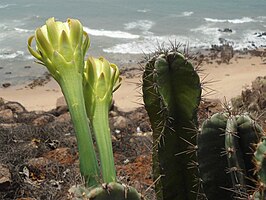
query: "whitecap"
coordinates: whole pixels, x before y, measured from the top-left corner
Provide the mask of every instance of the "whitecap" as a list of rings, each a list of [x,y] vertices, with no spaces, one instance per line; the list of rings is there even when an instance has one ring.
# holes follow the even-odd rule
[[[182,16],[186,16],[184,17],[190,16],[194,14],[194,12],[190,11],[184,11],[186,12],[182,12]]]
[[[0,5],[0,9],[1,9],[8,8],[6,7],[17,5],[15,4],[7,4],[3,5]]]
[[[130,39],[136,39],[140,37],[139,35],[132,34],[127,32],[119,31],[113,31],[101,29],[100,30],[96,29],[91,29],[87,27],[83,27],[86,32],[91,35],[96,36],[101,36],[113,38]]]
[[[0,54],[0,59],[13,59],[24,55],[24,52],[22,51],[17,51],[13,53],[4,53]]]
[[[240,19],[217,19],[209,18],[205,18],[204,17],[205,21],[209,22],[218,23],[224,23],[228,22],[229,23],[238,24],[251,22],[255,22],[257,21],[253,19],[248,17],[244,17]]]
[[[153,21],[147,20],[137,20],[139,21],[135,21],[124,24],[125,28],[125,30],[131,30],[135,29],[140,30],[145,34],[152,34],[152,33],[148,31],[153,27],[155,23]]]
[[[14,27],[16,28],[13,29],[20,33],[31,33],[35,31],[33,30],[31,30],[19,28]]]
[[[150,11],[150,9],[138,9],[137,12],[144,13],[146,13]]]
[[[130,54],[141,54],[146,53],[148,54],[153,52],[157,50],[158,48],[158,44],[163,44],[164,47],[169,47],[172,45],[170,41],[182,41],[185,47],[185,44],[189,44],[190,47],[204,47],[208,45],[199,40],[194,38],[188,38],[187,36],[167,35],[164,36],[160,36],[144,37],[143,40],[132,41],[132,42],[118,44],[114,46],[107,48],[103,49],[104,52],[109,53]]]

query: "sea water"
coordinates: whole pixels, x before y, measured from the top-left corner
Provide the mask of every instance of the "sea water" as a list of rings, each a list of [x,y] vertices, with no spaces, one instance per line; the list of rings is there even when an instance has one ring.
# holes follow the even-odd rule
[[[266,0],[146,0],[29,0],[0,0],[0,86],[6,82],[11,82],[15,84],[21,84],[40,76],[47,70],[44,67],[34,64],[34,59],[27,51],[27,38],[33,34],[36,28],[42,26],[49,17],[55,17],[56,20],[64,21],[68,18],[74,18],[78,19],[82,22],[85,31],[89,34],[91,41],[91,46],[88,53],[93,56],[105,56],[112,62],[118,62],[119,67],[128,61],[132,61],[138,55],[154,51],[158,45],[164,43],[166,47],[170,42],[186,44],[191,48],[203,49],[208,48],[215,44],[219,45],[223,40],[229,43],[236,49],[253,48],[266,47]],[[223,31],[226,29],[231,31]]]

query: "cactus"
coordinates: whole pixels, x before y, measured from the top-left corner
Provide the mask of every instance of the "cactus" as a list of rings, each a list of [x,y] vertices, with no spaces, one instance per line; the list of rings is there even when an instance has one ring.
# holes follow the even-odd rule
[[[154,179],[156,182],[155,187],[157,195],[157,199],[167,199],[171,200],[180,199],[196,199],[197,194],[193,192],[195,184],[195,176],[197,173],[197,168],[188,169],[191,163],[191,159],[195,159],[195,154],[188,155],[187,149],[191,144],[195,144],[196,140],[189,132],[190,129],[194,129],[197,124],[197,117],[196,113],[201,97],[201,86],[198,74],[190,62],[183,55],[174,48],[171,50],[165,50],[154,55],[146,64],[143,76],[143,96],[146,109],[148,113],[153,131],[153,141],[154,145],[153,156],[153,169]],[[192,146],[191,152],[194,151]]]
[[[246,114],[235,116],[228,112],[224,113],[220,113],[214,114],[211,118],[206,120],[203,124],[201,133],[197,136],[197,147],[198,145],[197,155],[199,166],[200,178],[201,176],[204,191],[206,196],[209,200],[229,200],[234,198],[241,199],[247,199],[251,189],[255,187],[254,181],[258,178],[254,172],[255,166],[252,158],[254,151],[254,144],[258,143],[263,131],[257,123]]]
[[[81,174],[84,179],[84,187],[75,187],[71,189],[74,199],[119,199],[138,200],[142,198],[133,187],[126,187],[116,182],[116,175],[109,124],[108,123],[108,112],[111,104],[113,92],[118,88],[120,84],[119,71],[117,66],[108,62],[105,58],[96,59],[91,57],[84,63],[84,58],[90,43],[88,34],[83,29],[83,27],[79,21],[74,19],[70,19],[66,22],[55,21],[53,17],[47,20],[45,25],[36,29],[35,34],[28,39],[28,50],[37,59],[39,63],[47,67],[53,77],[59,84],[65,97],[76,133],[80,164],[80,170]],[[99,160],[98,164],[97,154],[94,149],[93,136],[96,140]],[[104,187],[98,187],[100,181],[105,182]],[[36,47],[32,47],[33,40],[35,39]],[[99,170],[99,162],[101,167]]]
[[[266,199],[266,158],[266,138],[264,137],[262,137],[261,141],[257,146],[256,151],[254,154],[255,159],[254,159],[256,167],[256,171],[258,175],[258,178],[257,187],[252,197],[252,199],[257,200],[262,200]]]
[[[80,186],[74,186],[69,190],[69,194],[71,198],[71,199],[76,200],[140,200],[144,199],[133,187],[127,186],[116,182],[112,182],[108,184],[102,184],[104,185],[98,187],[88,188]]]

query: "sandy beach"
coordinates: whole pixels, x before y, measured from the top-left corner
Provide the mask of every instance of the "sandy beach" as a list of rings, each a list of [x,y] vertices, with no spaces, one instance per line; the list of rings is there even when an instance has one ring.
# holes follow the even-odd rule
[[[219,99],[223,101],[225,97],[228,100],[240,94],[242,90],[250,86],[252,81],[257,77],[266,75],[266,62],[265,57],[255,56],[251,56],[251,54],[242,55],[236,54],[230,61],[229,63],[221,63],[216,60],[203,61],[200,67],[202,71],[200,75],[203,82],[209,82],[205,87],[208,94],[206,97],[213,99]],[[46,111],[50,110],[56,107],[57,99],[63,96],[58,85],[53,79],[43,86],[37,86],[32,89],[29,87],[24,85],[20,86],[11,86],[6,88],[0,87],[0,97],[8,101],[16,101],[22,104],[29,111],[37,111],[41,110]],[[133,74],[133,78],[128,78],[122,74],[123,81],[121,86],[114,94],[115,105],[123,111],[129,111],[141,106],[142,102],[141,93],[141,88],[138,86],[141,81],[141,73],[138,72],[137,74]],[[136,68],[138,65],[136,62]],[[208,93],[213,90],[210,94]]]

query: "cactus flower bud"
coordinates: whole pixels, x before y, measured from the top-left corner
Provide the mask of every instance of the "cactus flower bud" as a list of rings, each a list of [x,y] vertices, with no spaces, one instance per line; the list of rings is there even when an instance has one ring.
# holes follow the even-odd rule
[[[84,57],[89,46],[89,38],[87,34],[83,29],[82,25],[78,20],[74,19],[69,19],[65,22],[55,21],[54,18],[50,18],[45,22],[47,23],[40,28],[36,29],[35,35],[30,37],[28,41],[28,48],[30,52],[33,56],[39,60],[39,63],[45,65],[56,80],[59,81],[61,72],[67,68],[71,68],[71,70],[82,73],[84,66]],[[34,38],[36,42],[36,51],[32,47],[32,42]],[[84,35],[85,39],[82,39]]]
[[[112,95],[114,91],[118,89],[121,84],[121,77],[119,77],[119,71],[118,67],[114,64],[108,62],[105,58],[101,57],[98,59],[91,57],[90,56],[85,63],[84,78],[84,91],[85,101],[88,106],[86,107],[88,115],[88,117],[92,116],[95,108],[95,102],[105,102],[109,109],[112,99]]]

